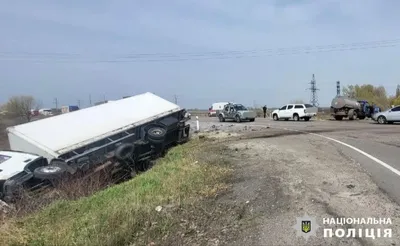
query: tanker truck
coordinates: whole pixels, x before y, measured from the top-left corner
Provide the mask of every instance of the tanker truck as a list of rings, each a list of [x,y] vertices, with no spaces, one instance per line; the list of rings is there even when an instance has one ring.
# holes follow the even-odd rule
[[[333,99],[331,105],[331,115],[337,120],[342,120],[343,118],[347,118],[350,120],[354,120],[357,118],[362,120],[367,117],[371,117],[375,110],[376,111],[374,107],[370,105],[367,101],[364,100],[358,101],[347,97],[339,96]]]

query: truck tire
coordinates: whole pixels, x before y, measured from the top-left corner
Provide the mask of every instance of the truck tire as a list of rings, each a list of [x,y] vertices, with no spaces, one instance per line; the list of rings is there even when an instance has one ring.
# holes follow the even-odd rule
[[[343,118],[343,116],[335,116],[335,118],[334,116],[335,120],[341,121]]]
[[[273,116],[273,120],[278,121],[279,119],[277,114],[274,114]]]
[[[66,172],[67,174],[67,170],[64,166],[55,164],[53,165],[51,165],[39,167],[34,170],[33,174],[35,178],[46,180],[47,179],[58,179],[62,177]]]
[[[154,144],[160,144],[164,142],[165,140],[166,133],[167,133],[165,129],[160,127],[151,127],[147,132],[147,137],[150,142]]]
[[[294,121],[299,121],[300,119],[298,114],[296,112],[293,116]]]
[[[253,118],[249,120],[251,121],[249,122],[254,122],[256,120]]]
[[[225,122],[225,117],[224,119],[223,115],[219,115],[218,117],[220,122]]]
[[[167,132],[166,131],[164,128],[158,127],[151,127],[147,132],[148,138],[154,140],[164,140],[165,137]]]
[[[304,121],[309,121],[310,119],[310,117],[304,117]]]
[[[236,115],[235,117],[235,121],[238,123],[242,122],[241,121],[240,116]]]
[[[132,158],[134,151],[134,145],[129,143],[124,143],[117,147],[114,154],[117,160],[122,161],[128,160]]]
[[[381,124],[385,124],[387,121],[385,117],[386,116],[379,116],[377,120],[378,123]]]

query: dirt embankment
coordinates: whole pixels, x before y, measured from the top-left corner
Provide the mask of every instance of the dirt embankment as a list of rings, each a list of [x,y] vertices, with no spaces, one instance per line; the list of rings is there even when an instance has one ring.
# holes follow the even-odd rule
[[[243,208],[235,229],[230,235],[234,235],[222,244],[226,245],[377,245],[399,245],[400,240],[397,236],[400,232],[400,228],[398,222],[400,218],[400,207],[383,193],[360,166],[350,156],[346,156],[338,146],[323,139],[307,135],[293,135],[273,129],[269,129],[255,133],[250,139],[243,139],[225,144],[231,149],[227,151],[235,172],[232,180],[233,186],[226,195],[220,197],[217,203],[226,205],[241,204]],[[315,217],[319,225],[323,228],[322,218],[366,218],[371,217],[392,219],[393,224],[382,228],[392,228],[393,232],[392,238],[337,238],[323,238],[323,229],[319,229],[316,237],[311,237],[307,242],[301,237],[297,237],[293,227],[296,223],[296,218],[305,214]],[[362,225],[350,225],[344,226],[336,225],[337,228],[361,228]],[[372,228],[376,226],[364,225],[364,228]]]
[[[171,152],[170,158],[163,161],[157,172],[150,172],[139,179],[130,182],[136,188],[140,188],[140,195],[146,204],[143,208],[136,204],[133,211],[141,220],[133,221],[123,205],[137,200],[136,196],[137,192],[127,195],[131,188],[128,184],[101,193],[95,196],[77,203],[63,203],[58,206],[77,209],[82,204],[86,210],[99,202],[104,203],[111,198],[114,202],[108,204],[107,211],[113,212],[113,206],[118,209],[117,214],[111,214],[113,221],[117,218],[119,224],[115,224],[113,237],[86,237],[77,231],[72,234],[65,230],[61,231],[72,240],[81,239],[80,243],[101,242],[129,242],[123,234],[128,232],[135,245],[399,245],[400,228],[396,223],[400,217],[400,207],[392,201],[374,184],[370,178],[350,156],[346,156],[338,146],[310,135],[294,134],[272,128],[225,124],[222,128],[218,125],[210,126],[207,133],[200,134],[201,149],[183,163],[175,152]],[[296,236],[296,231],[293,227],[296,223],[296,218],[305,214],[317,218],[317,223],[322,227],[322,218],[341,217],[377,217],[392,218],[393,238],[324,238],[320,227],[316,237],[312,237],[306,242],[304,238]],[[56,212],[52,220],[58,226],[64,225],[71,226],[75,223],[98,223],[102,232],[110,232],[111,228],[101,223],[105,214],[100,210],[79,211],[92,214],[90,219],[87,215],[76,222],[67,212],[55,211],[55,207],[50,211]],[[165,177],[174,189],[165,189]],[[157,205],[161,205],[159,213],[153,209]],[[172,168],[180,172],[178,176],[172,172]],[[215,175],[223,170],[229,173]],[[198,174],[193,175],[192,170],[197,170]],[[199,190],[196,184],[200,184],[203,188]],[[200,148],[192,145],[191,148]]]

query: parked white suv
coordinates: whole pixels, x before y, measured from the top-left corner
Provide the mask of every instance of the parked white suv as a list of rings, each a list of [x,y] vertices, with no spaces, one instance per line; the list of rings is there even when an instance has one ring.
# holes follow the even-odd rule
[[[318,111],[318,108],[313,106],[309,104],[288,104],[278,109],[277,109],[272,112],[272,116],[275,121],[282,119],[287,120],[292,119],[296,121],[300,121],[298,120],[303,119],[308,122],[312,117],[316,116]]]

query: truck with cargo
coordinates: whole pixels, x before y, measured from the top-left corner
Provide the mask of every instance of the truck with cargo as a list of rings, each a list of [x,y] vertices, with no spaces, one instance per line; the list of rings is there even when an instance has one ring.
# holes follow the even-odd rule
[[[79,107],[75,105],[71,105],[67,106],[62,106],[61,109],[61,113],[67,113],[72,112],[80,109],[79,108]]]
[[[375,112],[379,112],[380,109],[371,105],[368,101],[351,99],[347,97],[341,96],[337,96],[332,100],[331,105],[331,115],[337,120],[342,120],[343,118],[347,118],[350,120],[361,119],[370,118]]]
[[[188,119],[186,110],[150,92],[115,101],[36,121],[7,128],[9,141],[11,150],[0,152],[0,198],[8,201],[15,197],[15,192],[21,188],[32,188],[31,184],[36,184],[41,182],[54,183],[65,176],[73,176],[79,173],[84,174],[110,167],[113,171],[123,173],[132,177],[138,172],[146,170],[154,160],[164,153],[169,147],[186,142],[189,138],[190,125],[186,123]]]

